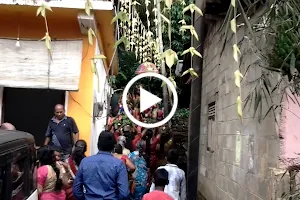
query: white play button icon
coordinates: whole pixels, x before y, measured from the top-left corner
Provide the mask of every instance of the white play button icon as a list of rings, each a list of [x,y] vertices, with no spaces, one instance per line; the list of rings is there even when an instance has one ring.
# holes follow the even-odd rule
[[[151,93],[147,91],[141,87],[140,88],[140,112],[142,112],[146,110],[152,106],[160,102],[161,100],[162,102],[162,99]]]
[[[141,126],[145,128],[153,128],[161,126],[167,123],[172,117],[175,113],[177,108],[178,102],[178,98],[177,94],[176,89],[171,81],[166,77],[160,74],[155,73],[151,72],[146,72],[148,73],[143,73],[136,76],[132,79],[129,82],[126,86],[123,92],[122,100],[124,111],[125,113],[132,122],[137,125]],[[134,83],[140,79],[145,78],[150,78],[148,77],[153,77],[159,79],[164,82],[168,85],[169,89],[171,89],[173,98],[173,106],[170,112],[167,116],[164,116],[163,120],[157,122],[152,124],[145,123],[136,119],[131,113],[127,104],[127,95],[129,91],[129,90],[134,84]],[[162,99],[156,96],[140,87],[140,112],[144,111],[150,107],[162,101]]]

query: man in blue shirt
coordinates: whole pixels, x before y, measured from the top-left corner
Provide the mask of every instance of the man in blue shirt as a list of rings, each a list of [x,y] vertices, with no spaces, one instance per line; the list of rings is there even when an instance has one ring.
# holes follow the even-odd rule
[[[104,131],[100,133],[98,141],[98,145],[99,153],[93,156],[87,157],[82,160],[76,175],[73,185],[73,194],[77,200],[123,200],[128,198],[129,194],[128,176],[127,171],[125,165],[121,160],[114,157],[111,152],[113,151],[116,142],[114,136],[111,132]]]

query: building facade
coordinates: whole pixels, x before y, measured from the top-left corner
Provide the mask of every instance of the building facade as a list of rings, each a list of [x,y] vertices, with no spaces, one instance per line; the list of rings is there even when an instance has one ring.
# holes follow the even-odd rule
[[[42,145],[48,122],[53,115],[54,104],[64,104],[67,114],[74,118],[79,128],[80,138],[86,140],[88,144],[88,150],[87,154],[96,153],[95,144],[95,137],[105,128],[103,123],[106,119],[106,111],[108,100],[111,90],[107,78],[112,70],[114,74],[118,74],[117,59],[113,47],[115,42],[114,31],[114,25],[110,23],[114,15],[114,5],[112,1],[91,1],[92,6],[91,15],[87,16],[84,11],[86,2],[81,0],[71,1],[66,0],[60,1],[51,1],[47,3],[54,12],[46,11],[47,23],[51,40],[52,61],[49,58],[45,42],[40,40],[45,36],[46,29],[44,17],[36,15],[38,7],[45,1],[12,1],[2,0],[0,4],[0,14],[1,18],[0,29],[0,43],[1,47],[0,70],[1,77],[0,92],[1,122],[9,122],[15,125],[18,130],[26,131],[33,134],[38,146]],[[100,54],[106,55],[107,59],[94,61],[96,68],[91,71],[91,59]],[[89,28],[93,29],[97,36],[93,38],[93,44],[90,44],[87,33]]]
[[[201,120],[199,124],[199,143],[197,199],[219,200],[265,200],[278,199],[285,193],[291,192],[291,173],[288,169],[292,166],[298,166],[297,162],[300,150],[298,132],[300,125],[298,98],[293,96],[290,91],[286,91],[289,95],[283,95],[283,90],[278,89],[272,93],[271,98],[262,97],[256,113],[254,113],[254,99],[244,109],[242,123],[237,114],[236,101],[239,91],[234,82],[234,73],[236,69],[233,58],[232,47],[234,39],[229,29],[224,50],[222,50],[225,35],[226,27],[222,28],[223,20],[214,20],[206,22],[207,31],[204,43],[203,65],[202,72],[201,100],[197,103],[201,106]],[[244,77],[241,83],[243,104],[245,105],[245,98],[259,86],[262,75],[266,76],[270,82],[270,88],[274,87],[278,81],[278,75],[263,70],[261,66],[265,64],[258,50],[264,49],[269,51],[266,36],[263,31],[255,32],[257,46],[252,44],[247,27],[241,26],[237,30],[238,43],[241,53],[240,70]],[[259,23],[264,10],[263,8],[251,16],[251,23]],[[268,112],[271,105],[277,105],[280,107],[274,111]],[[198,32],[202,31],[197,28],[197,20],[194,20],[195,26]],[[196,1],[199,7],[203,1]],[[298,177],[293,181],[299,183]],[[201,62],[201,59],[194,61],[192,62]],[[199,46],[194,44],[196,48]]]

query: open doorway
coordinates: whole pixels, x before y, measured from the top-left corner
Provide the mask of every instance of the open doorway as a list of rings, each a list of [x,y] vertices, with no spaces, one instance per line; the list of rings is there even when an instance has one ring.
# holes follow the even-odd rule
[[[53,117],[54,107],[56,104],[60,104],[64,105],[65,101],[65,91],[41,89],[31,89],[9,88],[4,88],[3,99],[3,115],[4,119],[3,121],[11,123],[18,129],[16,130],[24,131],[32,134],[35,138],[36,145],[39,146],[43,145],[45,137],[45,134],[49,120]]]

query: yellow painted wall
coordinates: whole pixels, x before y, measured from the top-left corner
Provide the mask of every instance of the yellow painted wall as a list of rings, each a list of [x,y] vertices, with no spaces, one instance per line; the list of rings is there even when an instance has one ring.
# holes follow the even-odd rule
[[[49,12],[47,13],[50,36],[59,40],[62,39],[75,39],[82,38],[83,42],[82,63],[79,90],[78,92],[69,92],[68,115],[74,118],[78,126],[80,133],[80,139],[84,139],[88,145],[88,150],[87,155],[89,155],[92,120],[93,98],[93,82],[94,78],[90,68],[90,58],[92,58],[95,52],[95,41],[94,45],[90,45],[86,36],[82,36],[77,19],[78,10],[66,9],[53,9],[53,13]],[[42,17],[36,17],[36,7],[10,6],[0,5],[0,38],[17,38],[18,28],[20,29],[20,39],[34,39],[38,40],[44,37],[45,33],[45,25]]]
[[[70,92],[69,95],[68,111],[68,115],[74,118],[79,128],[80,134],[80,139],[84,139],[88,144],[87,155],[90,155],[90,143],[92,122],[93,100],[94,75],[91,71],[90,64],[90,60],[95,54],[95,47],[90,45],[89,45],[87,37],[86,39],[85,37],[83,45],[83,59],[82,64],[80,81],[79,88],[79,92]]]

